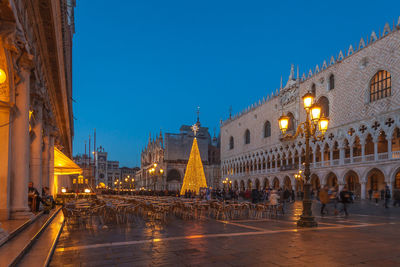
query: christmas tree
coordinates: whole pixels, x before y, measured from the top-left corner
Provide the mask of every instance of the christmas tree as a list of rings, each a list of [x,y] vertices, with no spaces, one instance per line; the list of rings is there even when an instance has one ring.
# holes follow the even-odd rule
[[[193,143],[189,159],[184,177],[183,184],[181,190],[181,195],[183,195],[187,189],[198,194],[201,187],[207,187],[207,185],[202,162],[197,142],[197,138],[195,136]],[[198,129],[197,127],[193,126],[193,131],[196,133]]]

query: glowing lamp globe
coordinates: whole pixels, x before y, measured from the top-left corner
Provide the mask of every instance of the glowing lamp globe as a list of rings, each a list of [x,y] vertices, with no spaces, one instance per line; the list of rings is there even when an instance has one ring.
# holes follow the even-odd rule
[[[3,69],[0,69],[0,84],[2,84],[6,81],[7,77],[6,73],[5,72]]]
[[[289,117],[284,115],[283,115],[279,118],[278,123],[279,121],[279,127],[283,134],[287,131],[289,123]]]
[[[311,106],[311,110],[310,114],[312,121],[316,122],[320,119],[321,113],[321,107],[317,104],[315,104]]]
[[[309,92],[307,93],[302,97],[304,105],[304,107],[307,111],[312,105],[314,100],[314,95]]]
[[[323,116],[323,118],[322,116],[318,122],[319,131],[322,133],[325,133],[327,131],[329,123],[329,119]]]

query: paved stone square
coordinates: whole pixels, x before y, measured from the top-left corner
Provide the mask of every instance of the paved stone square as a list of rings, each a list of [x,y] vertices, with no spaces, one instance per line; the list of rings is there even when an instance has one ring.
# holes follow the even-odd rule
[[[286,215],[268,219],[252,220],[219,221],[207,218],[195,221],[184,221],[172,218],[166,226],[150,223],[140,222],[130,225],[110,225],[106,228],[81,229],[65,226],[50,265],[55,266],[350,266],[400,266],[400,207],[385,209],[382,205],[376,206],[368,200],[350,205],[350,216],[328,216],[320,217],[318,212],[319,204],[314,204],[314,211],[320,227],[312,229],[296,228],[296,221],[301,211],[301,202],[290,204]]]

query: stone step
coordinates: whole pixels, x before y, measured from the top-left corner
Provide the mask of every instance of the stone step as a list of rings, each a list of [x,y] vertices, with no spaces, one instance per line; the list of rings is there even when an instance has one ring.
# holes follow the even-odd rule
[[[50,214],[43,214],[35,219],[35,220],[23,229],[18,231],[18,232],[15,236],[0,247],[0,267],[7,266],[15,266],[22,259],[26,252],[28,252],[32,245],[38,240],[40,236],[56,215],[60,213],[61,207],[57,207],[56,209],[50,212]]]
[[[19,262],[17,266],[31,267],[33,263],[37,264],[39,266],[48,266],[52,255],[56,246],[57,241],[62,231],[64,223],[64,217],[63,212],[58,212],[54,218],[51,222],[42,233],[35,243],[31,247],[22,258]]]

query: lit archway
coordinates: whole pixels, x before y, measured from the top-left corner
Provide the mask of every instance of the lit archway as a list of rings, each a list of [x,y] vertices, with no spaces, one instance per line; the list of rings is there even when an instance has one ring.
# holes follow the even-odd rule
[[[338,179],[336,175],[332,172],[330,172],[327,177],[326,181],[326,185],[330,188],[339,186],[338,185]]]
[[[273,181],[273,189],[279,189],[279,180],[276,176]]]
[[[359,182],[359,178],[356,172],[355,172],[351,170],[345,174],[344,179],[345,182],[348,190],[352,192],[359,198],[361,197],[361,186]]]
[[[266,178],[264,178],[264,184],[263,188],[265,189],[269,188],[269,180]]]
[[[383,189],[385,189],[385,177],[382,171],[376,168],[375,168],[370,171],[369,172],[367,176],[367,182],[366,189],[368,193],[368,190],[372,189],[372,191],[379,191]]]
[[[320,179],[319,178],[316,174],[312,174],[311,177],[311,182],[312,188],[313,190],[317,190],[321,187],[320,183]]]
[[[284,178],[284,189],[291,190],[292,187],[290,178],[287,176]]]

